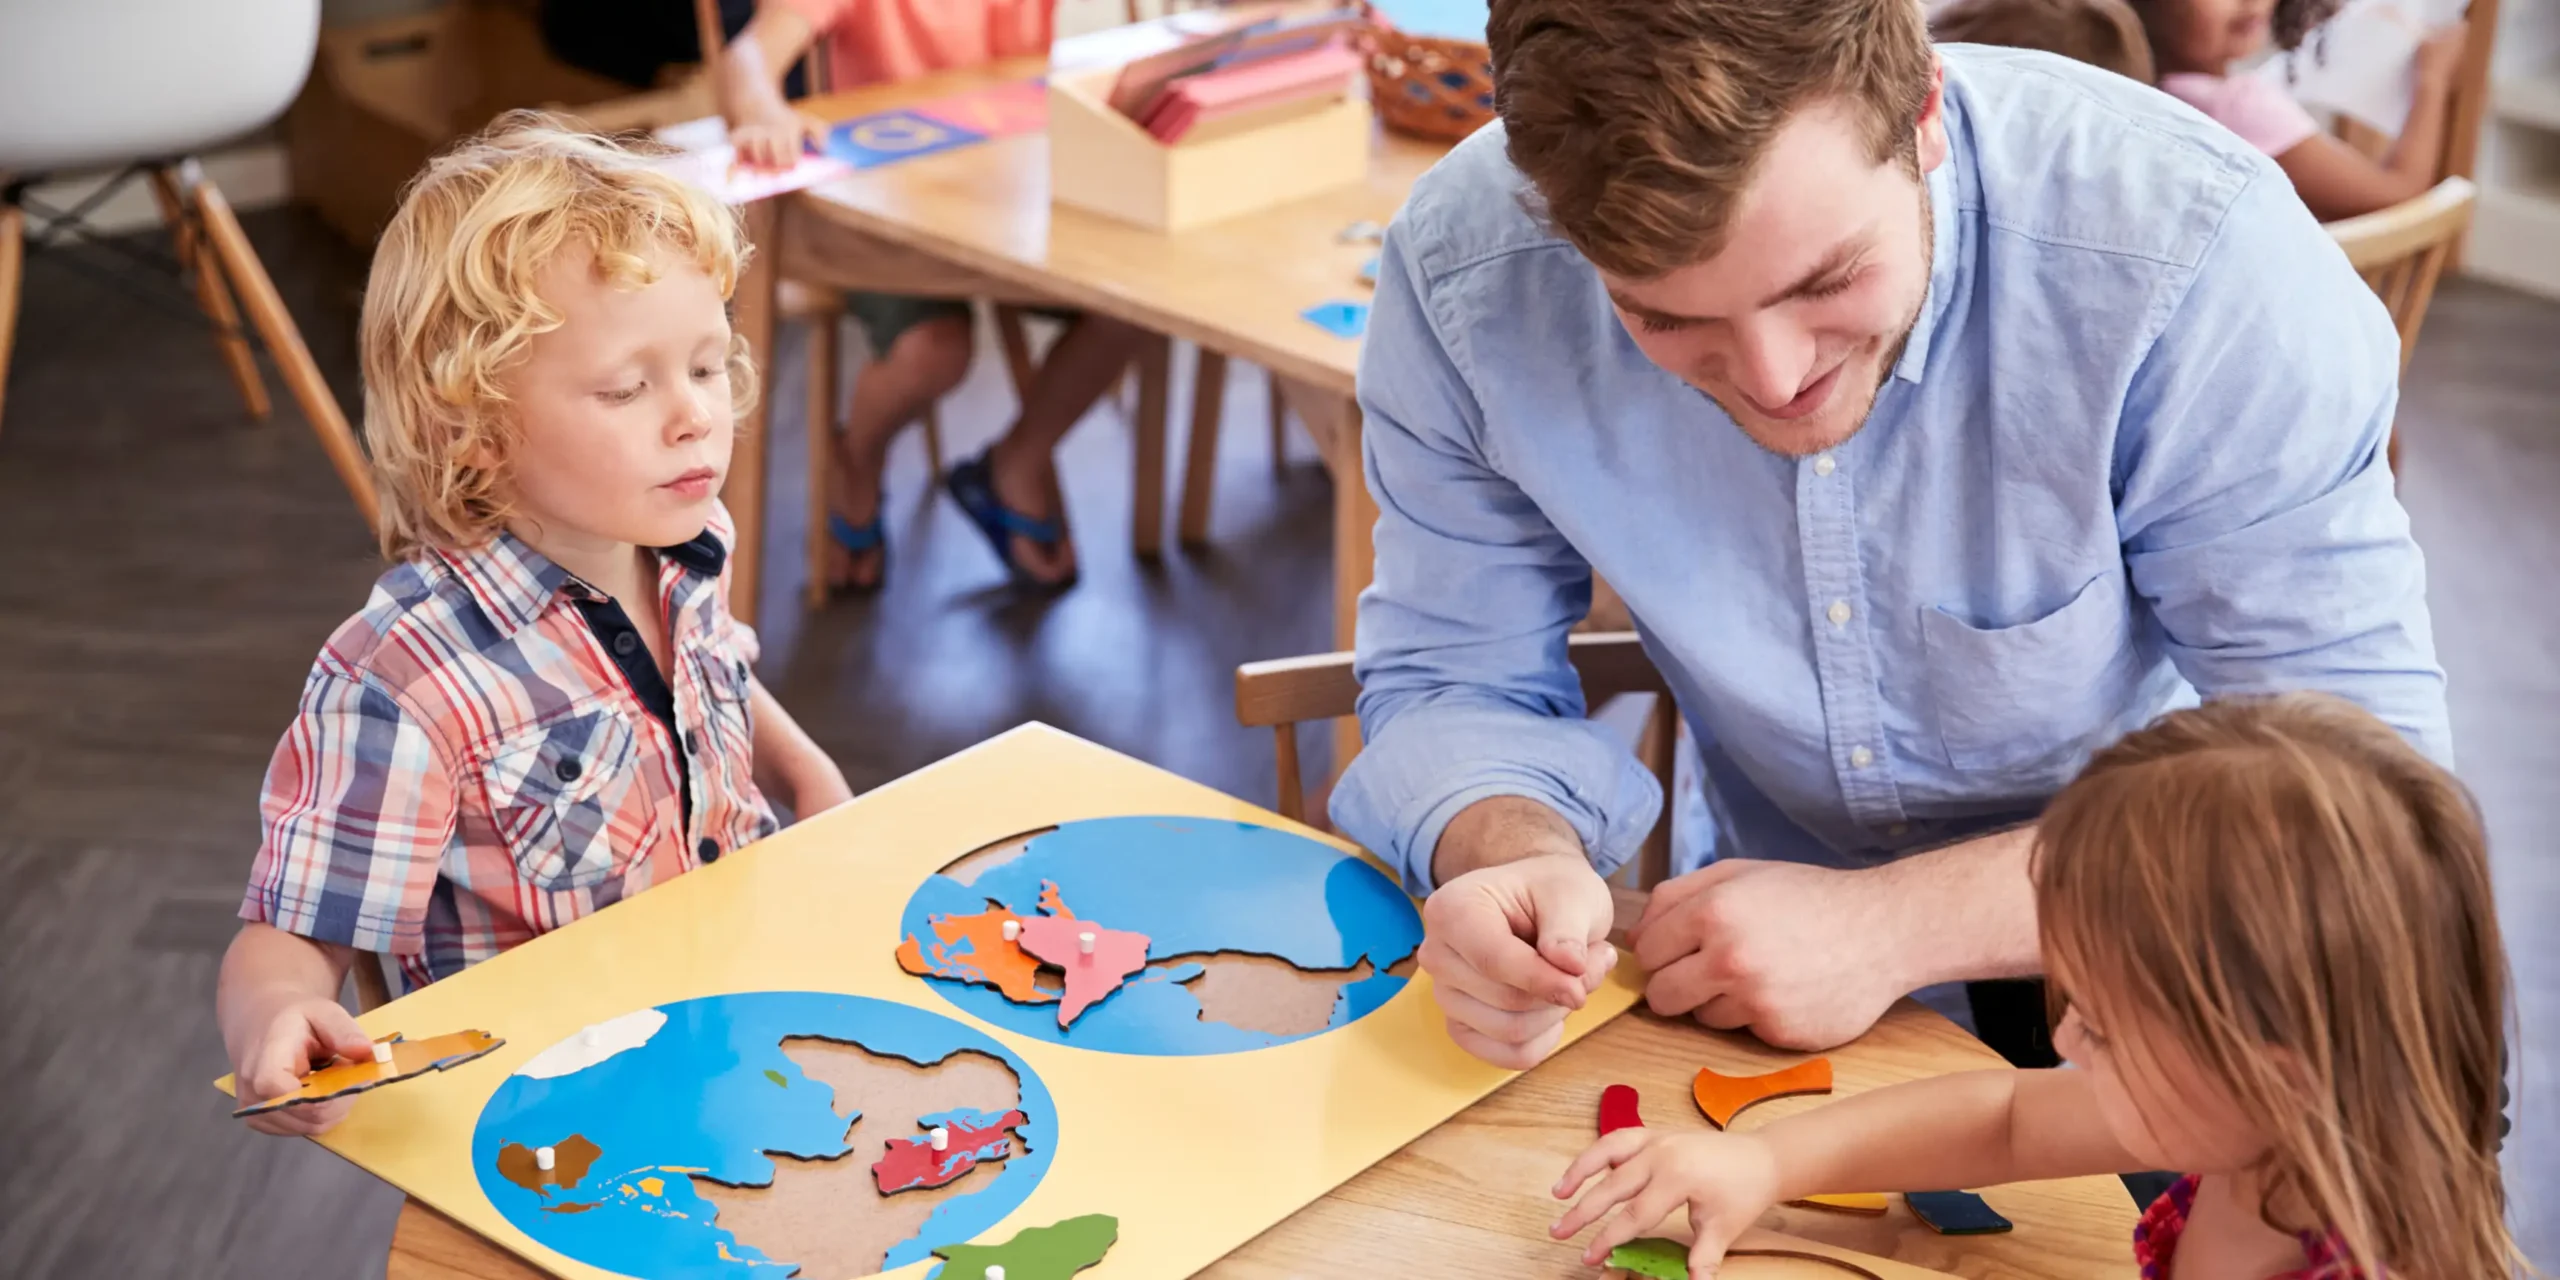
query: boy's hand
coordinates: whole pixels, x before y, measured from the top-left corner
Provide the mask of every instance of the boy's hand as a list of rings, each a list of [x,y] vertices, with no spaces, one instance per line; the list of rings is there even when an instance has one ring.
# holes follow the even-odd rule
[[[1676,1209],[1686,1206],[1695,1238],[1689,1257],[1690,1275],[1702,1280],[1713,1275],[1729,1243],[1778,1200],[1778,1174],[1769,1145],[1755,1136],[1710,1132],[1667,1133],[1635,1127],[1604,1136],[1570,1165],[1552,1193],[1559,1199],[1570,1199],[1604,1169],[1611,1172],[1550,1229],[1555,1239],[1568,1239],[1616,1207],[1620,1211],[1595,1234],[1582,1259],[1587,1265],[1601,1265],[1612,1250],[1654,1229]]]
[[[786,171],[796,166],[805,147],[816,145],[826,132],[823,123],[796,111],[784,110],[767,116],[741,121],[730,129],[730,140],[735,150],[735,169]]]
[[[274,1098],[298,1088],[303,1074],[335,1057],[368,1062],[373,1042],[341,1005],[330,999],[307,999],[287,1006],[243,1049],[235,1066],[237,1094],[243,1105]],[[283,1136],[310,1136],[326,1132],[343,1120],[355,1099],[344,1098],[329,1102],[294,1106],[249,1117],[244,1121],[255,1131]]]
[[[2414,56],[2417,82],[2421,89],[2433,92],[2449,91],[2465,50],[2468,26],[2467,21],[2457,21],[2429,35]]]

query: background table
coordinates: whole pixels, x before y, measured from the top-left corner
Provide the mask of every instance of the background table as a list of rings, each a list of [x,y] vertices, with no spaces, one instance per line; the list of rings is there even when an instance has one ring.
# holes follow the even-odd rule
[[[1336,482],[1335,563],[1336,641],[1350,647],[1353,600],[1370,579],[1375,508],[1361,479],[1359,421],[1352,395],[1360,346],[1300,318],[1303,310],[1331,300],[1368,301],[1357,271],[1376,246],[1338,243],[1337,235],[1353,222],[1386,222],[1444,146],[1381,132],[1365,183],[1184,233],[1167,236],[1049,202],[1047,137],[1037,132],[894,163],[748,208],[748,222],[760,249],[738,294],[737,327],[759,354],[772,351],[775,283],[783,278],[831,287],[974,294],[998,300],[1063,304],[1115,317],[1216,356],[1249,360],[1270,370],[1319,445]],[[824,120],[843,120],[1043,75],[1052,64],[1034,57],[813,99],[803,107]],[[751,619],[758,592],[764,501],[762,403],[743,432],[725,496],[740,529],[733,606]],[[1139,459],[1136,543],[1151,552],[1163,525],[1164,469],[1162,456]],[[1060,67],[1089,62],[1161,23],[1060,42],[1051,60]],[[1162,398],[1140,412],[1163,414]],[[1161,344],[1143,359],[1164,360]],[[1195,449],[1193,469],[1209,461]]]

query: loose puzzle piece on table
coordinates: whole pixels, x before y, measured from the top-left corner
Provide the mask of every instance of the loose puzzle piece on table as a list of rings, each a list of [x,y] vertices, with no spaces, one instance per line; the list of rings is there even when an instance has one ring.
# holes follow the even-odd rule
[[[1882,1215],[1889,1210],[1889,1199],[1884,1193],[1844,1193],[1808,1196],[1790,1203],[1870,1216]]]
[[[1114,1216],[1095,1214],[1065,1220],[1049,1226],[1025,1229],[1003,1244],[988,1246],[966,1244],[942,1247],[933,1252],[946,1263],[933,1280],[1064,1280],[1099,1263],[1117,1241],[1118,1223]]]
[[[1756,1103],[1779,1097],[1829,1093],[1833,1086],[1832,1069],[1828,1058],[1815,1058],[1775,1072],[1749,1077],[1726,1076],[1702,1067],[1693,1086],[1694,1099],[1705,1117],[1719,1128],[1727,1128],[1737,1114]]]
[[[1337,301],[1320,304],[1301,313],[1303,318],[1340,338],[1355,339],[1364,334],[1370,311],[1369,304]]]
[[[1782,1275],[1791,1278],[1813,1274],[1862,1277],[1866,1280],[1946,1280],[1944,1273],[1822,1243],[1758,1229],[1747,1230],[1728,1247],[1719,1275],[1761,1278]],[[1641,1238],[1612,1251],[1604,1264],[1609,1268],[1651,1280],[1689,1280],[1688,1244],[1664,1238]]]
[[[390,1060],[336,1061],[310,1072],[296,1090],[233,1111],[235,1117],[253,1116],[291,1106],[313,1104],[353,1095],[435,1071],[442,1071],[475,1060],[502,1046],[504,1041],[484,1031],[470,1030],[411,1041],[394,1037],[377,1043],[377,1053],[387,1047]]]
[[[1946,1235],[1996,1234],[2013,1230],[2013,1224],[1994,1210],[1979,1196],[1968,1191],[1906,1192],[1904,1199],[1916,1218],[1935,1232]]]
[[[897,110],[840,122],[828,132],[824,146],[825,153],[859,171],[987,141],[987,135],[922,115],[913,110]]]
[[[1600,1101],[1599,1132],[1603,1137],[1622,1129],[1643,1127],[1639,1094],[1633,1087],[1622,1084],[1612,1084],[1605,1088]]]
[[[1048,102],[1044,81],[1034,79],[939,99],[910,108],[918,115],[991,139],[1045,131],[1048,117]]]

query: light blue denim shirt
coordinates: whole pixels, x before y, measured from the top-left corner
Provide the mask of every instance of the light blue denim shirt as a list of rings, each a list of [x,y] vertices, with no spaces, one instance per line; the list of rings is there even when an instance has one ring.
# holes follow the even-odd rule
[[[2326,689],[2366,706],[2441,761],[2451,758],[2445,699],[2424,600],[2424,567],[2384,459],[2397,396],[2397,337],[2385,311],[2269,160],[2189,108],[2140,84],[2039,53],[1944,46],[1949,159],[1929,176],[1935,263],[1918,323],[1862,431],[1830,453],[1793,460],[1762,451],[1709,400],[1647,360],[1623,329],[1591,264],[1526,213],[1498,124],[1463,144],[1421,181],[1387,235],[1359,381],[1368,482],[1380,505],[1375,580],[1358,607],[1359,709],[1368,741],[1332,799],[1337,823],[1426,891],[1441,829],[1469,803],[1505,793],[1544,801],[1569,819],[1605,873],[1631,856],[1658,813],[1658,788],[1622,747],[1589,723],[1564,646],[1598,571],[1625,596],[1699,743],[1718,854],[1860,866],[2034,815],[2095,749],[2199,694]]]

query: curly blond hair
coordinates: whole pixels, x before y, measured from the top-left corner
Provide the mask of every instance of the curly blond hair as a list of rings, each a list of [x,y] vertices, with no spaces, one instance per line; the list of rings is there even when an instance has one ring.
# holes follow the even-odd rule
[[[506,468],[518,431],[504,377],[534,336],[557,327],[563,318],[534,287],[543,267],[563,252],[591,251],[604,279],[630,289],[653,282],[669,254],[703,269],[726,298],[732,296],[750,250],[740,220],[715,197],[652,165],[652,156],[532,112],[511,112],[485,132],[437,158],[412,182],[375,251],[360,326],[365,433],[383,500],[378,536],[385,558],[402,560],[430,548],[464,551],[487,544],[509,517]],[[756,395],[755,370],[743,340],[733,338],[728,363],[734,412],[743,415]]]

